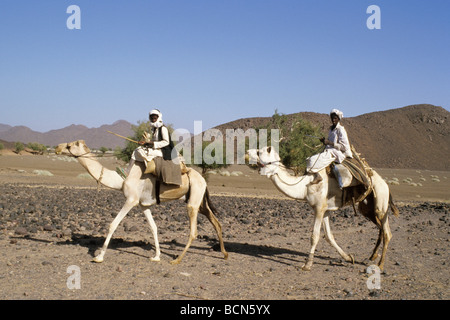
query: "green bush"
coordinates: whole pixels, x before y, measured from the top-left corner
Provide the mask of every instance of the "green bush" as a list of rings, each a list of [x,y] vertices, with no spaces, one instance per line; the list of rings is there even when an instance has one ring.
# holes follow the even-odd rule
[[[23,143],[19,142],[15,142],[15,152],[18,153],[19,153],[25,149],[25,145]]]
[[[99,151],[102,153],[103,156],[109,149],[106,147],[100,147]]]
[[[302,118],[301,115],[289,115],[279,114],[277,109],[272,117],[272,121],[267,127],[258,129],[268,129],[268,139],[270,143],[270,129],[276,128],[280,130],[279,154],[283,164],[293,170],[295,174],[302,173],[306,168],[306,159],[311,156],[318,153],[322,150],[322,144],[318,138],[324,136],[320,127]]]
[[[223,146],[221,163],[218,163],[215,161],[209,164],[205,162],[204,150],[213,142],[205,142],[205,140],[202,144],[202,163],[196,165],[202,169],[202,175],[206,176],[205,175],[208,171],[223,168],[225,168],[229,166],[226,162],[226,153],[225,146]],[[215,158],[216,154],[216,149],[212,149],[209,155],[213,158]],[[194,155],[192,155],[192,159],[191,163],[194,163]]]
[[[33,143],[29,143],[28,142],[27,147],[34,151],[38,152],[38,153],[42,154],[46,151],[46,147],[45,145],[34,142]]]
[[[127,140],[126,145],[122,150],[117,148],[114,150],[114,154],[117,158],[126,162],[129,162],[134,151],[139,145],[136,143]],[[127,138],[136,141],[142,140],[142,137],[145,131],[151,133],[149,121],[138,121],[137,125],[132,125],[132,130],[134,131],[134,135]],[[168,129],[170,136],[174,130],[172,124],[164,124]]]

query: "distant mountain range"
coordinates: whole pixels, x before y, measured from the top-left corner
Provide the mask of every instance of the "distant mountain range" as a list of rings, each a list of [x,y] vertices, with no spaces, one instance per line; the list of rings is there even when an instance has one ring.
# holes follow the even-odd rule
[[[344,118],[342,122],[348,132],[350,141],[368,162],[372,167],[387,168],[407,168],[450,171],[450,112],[441,107],[427,104],[420,104],[389,110],[364,114],[356,117]],[[89,147],[94,148],[106,147],[110,148],[121,147],[125,146],[125,141],[107,132],[108,130],[124,136],[133,136],[132,126],[128,121],[120,120],[110,125],[103,125],[98,128],[88,128],[82,125],[72,125],[61,129],[40,133],[23,126],[17,126],[13,127],[5,124],[0,124],[0,138],[7,147],[7,141],[12,142],[18,141],[26,143],[37,142],[45,145],[54,146],[60,143],[83,139]],[[272,123],[272,117],[256,117],[240,119],[217,126],[225,135],[225,129],[235,129],[240,128],[244,130]],[[292,120],[299,114],[305,119],[319,125],[323,130],[325,136],[330,125],[329,115],[310,112],[300,112],[302,113],[288,115]]]
[[[94,148],[98,148],[102,147],[113,148],[117,146],[124,147],[125,145],[125,140],[106,132],[109,131],[128,137],[134,134],[131,123],[124,120],[119,120],[110,125],[103,125],[98,128],[89,128],[83,125],[71,125],[61,129],[53,130],[43,133],[31,130],[30,128],[23,126],[12,126],[4,124],[0,124],[0,139],[9,142],[15,142],[19,141],[25,143],[35,142],[50,146],[55,146],[61,143],[73,141],[81,139],[85,140],[88,146]]]

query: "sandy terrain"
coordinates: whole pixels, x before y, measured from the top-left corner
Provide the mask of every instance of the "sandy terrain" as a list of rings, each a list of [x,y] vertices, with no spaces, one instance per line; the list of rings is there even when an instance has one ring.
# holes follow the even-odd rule
[[[400,217],[389,217],[393,238],[389,248],[385,270],[380,276],[380,289],[369,288],[367,268],[373,263],[368,260],[378,233],[374,225],[348,208],[332,215],[332,226],[337,241],[344,250],[355,255],[357,261],[353,265],[342,261],[336,251],[322,238],[319,243],[312,271],[304,272],[300,268],[307,256],[313,220],[312,211],[306,204],[288,199],[275,189],[271,182],[246,166],[231,166],[228,171],[241,171],[243,175],[235,176],[210,175],[208,181],[214,204],[218,207],[224,232],[225,245],[230,254],[229,260],[223,260],[212,227],[203,217],[199,217],[199,236],[180,265],[173,266],[168,263],[182,251],[188,236],[188,221],[183,201],[176,201],[155,206],[152,210],[157,224],[162,253],[160,262],[150,262],[154,249],[150,229],[142,213],[136,207],[124,220],[115,233],[102,264],[91,263],[94,253],[102,245],[108,226],[122,205],[125,198],[120,192],[103,188],[97,191],[97,185],[77,162],[54,156],[37,156],[2,154],[0,158],[0,244],[2,255],[0,262],[0,299],[130,299],[169,300],[192,299],[220,300],[241,299],[257,300],[340,299],[364,300],[431,299],[448,300],[449,296],[449,233],[450,173],[422,170],[376,169],[388,181],[398,180],[398,185],[391,185],[393,196],[400,210]],[[69,266],[76,266],[80,272],[81,289],[68,288]],[[121,164],[112,158],[102,158],[101,163],[112,169]],[[42,175],[48,171],[54,176]]]

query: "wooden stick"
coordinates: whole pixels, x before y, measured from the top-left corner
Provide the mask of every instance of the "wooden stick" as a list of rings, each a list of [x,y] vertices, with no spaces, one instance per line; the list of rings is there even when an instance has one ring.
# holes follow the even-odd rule
[[[139,142],[126,137],[115,133],[110,131],[107,131],[107,132],[115,135],[126,140],[139,144]]]

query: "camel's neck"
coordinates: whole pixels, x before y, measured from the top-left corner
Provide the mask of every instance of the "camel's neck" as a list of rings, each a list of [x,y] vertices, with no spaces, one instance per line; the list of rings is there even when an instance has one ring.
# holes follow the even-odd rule
[[[271,179],[278,189],[283,193],[289,197],[300,200],[306,200],[307,192],[307,185],[312,181],[312,176],[307,175],[298,177],[290,175],[284,168],[278,168],[277,173],[272,176]]]
[[[120,190],[122,189],[123,181],[119,174],[102,166],[102,164],[98,162],[92,154],[88,154],[81,157],[76,158],[79,162],[88,172],[95,180],[109,188]]]

